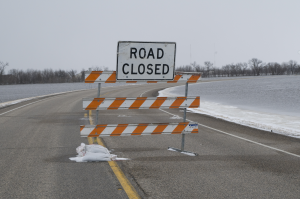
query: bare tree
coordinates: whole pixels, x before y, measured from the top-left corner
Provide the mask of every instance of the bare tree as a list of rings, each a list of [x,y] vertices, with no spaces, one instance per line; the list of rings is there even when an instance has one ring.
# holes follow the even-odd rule
[[[296,68],[297,70],[297,65],[298,65],[296,61],[292,60],[290,60],[287,65],[289,70],[293,76],[293,73],[294,75]]]
[[[103,71],[110,71],[109,68],[104,66],[103,69]]]
[[[231,73],[230,69],[230,65],[226,65],[222,67],[223,72],[226,76],[227,74],[227,77],[229,77]]]
[[[70,77],[72,82],[76,81],[76,75],[77,71],[75,70],[70,70],[68,73]]]
[[[109,68],[104,66],[99,66],[101,67],[97,66],[93,66],[91,69],[94,71],[109,71]]]
[[[231,76],[237,76],[237,72],[236,65],[232,63],[232,64],[229,65],[230,69]]]
[[[298,64],[296,68],[298,68],[296,70],[297,74],[300,74],[300,64]]]
[[[242,74],[242,70],[241,65],[242,64],[238,63],[236,65],[235,63],[236,75],[236,76],[240,76]]]
[[[187,72],[193,72],[194,70],[191,65],[185,65],[187,66],[182,66],[176,67],[176,71]]]
[[[212,66],[213,68],[213,63],[212,63],[208,61],[206,61],[205,63],[204,61],[204,66],[205,66],[207,71],[209,71]]]
[[[6,67],[6,66],[10,65],[7,63],[3,63],[5,62],[0,61],[0,75],[4,75],[4,71]]]
[[[253,59],[249,60],[249,65],[251,68],[254,74],[255,75],[259,76],[261,72],[263,64],[262,65],[262,61],[256,58],[251,58]]]
[[[263,65],[262,68],[262,73],[266,75],[266,77],[269,73],[269,68],[267,64],[265,65]]]
[[[85,70],[83,68],[80,73],[81,73],[81,77],[80,81],[85,81]]]
[[[247,63],[237,63],[240,73],[243,77],[244,75],[245,77],[246,71],[248,67]]]
[[[58,83],[75,82],[79,82],[84,80],[84,72],[83,74],[83,78],[81,73],[77,74],[76,70],[64,71],[66,70],[58,70],[54,71],[51,69],[45,69],[42,71],[30,69],[26,70],[26,71],[14,69],[9,70],[9,75],[5,80],[5,84],[19,84],[50,83]]]
[[[193,65],[195,71],[198,72],[203,72],[204,71],[203,66],[202,68],[199,64],[195,64],[197,63],[195,62],[194,61],[195,65]]]
[[[218,68],[215,68],[215,73],[216,77],[222,77],[223,76],[222,69]]]
[[[6,66],[10,65],[7,63],[3,63],[5,62],[0,61],[0,83],[2,84],[4,73],[5,75],[5,70]]]
[[[275,62],[274,64],[275,74],[278,75],[282,75],[284,71],[283,68],[279,63]]]
[[[206,69],[207,77],[211,76],[210,75],[210,72],[213,66],[213,63],[209,62],[210,61],[206,61],[204,62],[204,66]]]
[[[271,75],[276,75],[277,74],[276,65],[275,63],[268,63],[267,65],[269,72],[270,70]]]
[[[189,65],[193,68],[194,68],[198,65],[197,64],[195,61]]]

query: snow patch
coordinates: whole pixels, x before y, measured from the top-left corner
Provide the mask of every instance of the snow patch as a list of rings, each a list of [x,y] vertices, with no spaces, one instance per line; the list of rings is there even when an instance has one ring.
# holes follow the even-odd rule
[[[180,152],[180,153],[190,156],[196,156],[196,154],[191,152],[184,151]],[[170,148],[168,148],[169,151],[178,152],[177,150]]]
[[[193,153],[185,152],[180,152],[183,154],[190,156],[197,156]]]
[[[169,151],[173,151],[175,152],[177,151],[171,148],[168,148]]]
[[[181,119],[183,118],[176,115],[173,116],[169,118],[172,119]]]

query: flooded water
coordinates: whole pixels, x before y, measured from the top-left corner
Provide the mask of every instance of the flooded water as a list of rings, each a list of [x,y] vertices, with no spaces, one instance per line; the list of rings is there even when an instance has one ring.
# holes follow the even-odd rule
[[[94,89],[98,87],[98,84],[89,84],[81,82],[79,83],[63,83],[41,84],[29,84],[7,85],[0,85],[0,103],[16,100],[44,95],[52,94],[62,92],[72,91],[86,89]],[[101,84],[101,87],[115,86],[117,84]],[[121,85],[120,83],[117,85]]]
[[[200,96],[201,104],[199,109],[190,109],[190,111],[206,114],[223,119],[249,126],[279,133],[300,138],[300,76],[273,76],[271,77],[252,77],[245,79],[223,78],[219,82],[218,80],[211,82],[203,82],[196,84],[189,84],[188,96]],[[160,96],[175,96],[184,95],[184,86],[180,86],[167,89],[160,93]]]

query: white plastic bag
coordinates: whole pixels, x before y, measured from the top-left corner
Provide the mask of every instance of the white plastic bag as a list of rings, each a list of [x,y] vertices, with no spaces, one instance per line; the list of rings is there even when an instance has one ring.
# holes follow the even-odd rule
[[[83,157],[86,153],[85,146],[84,142],[83,144],[82,142],[80,146],[76,148],[76,152],[79,154],[76,156],[80,157]]]
[[[98,161],[109,161],[113,160],[111,158],[111,154],[97,153],[93,153],[87,152],[83,158],[82,159],[83,162],[88,162],[93,161],[91,162]]]
[[[86,145],[86,152],[97,153],[99,153],[110,154],[108,149],[100,145],[97,145],[93,144],[91,145]]]
[[[83,143],[82,142],[80,146],[76,148],[76,152],[78,153],[77,157],[73,157],[69,158],[70,160],[78,162],[90,162],[109,161],[128,160],[130,159],[125,158],[117,158],[117,155],[111,154],[110,153],[108,149],[100,145],[93,144],[91,145],[86,145]]]

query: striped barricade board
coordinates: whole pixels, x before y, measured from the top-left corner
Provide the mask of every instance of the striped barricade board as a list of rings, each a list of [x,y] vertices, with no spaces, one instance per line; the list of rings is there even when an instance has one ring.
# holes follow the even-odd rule
[[[163,108],[161,109],[188,108],[198,108],[200,105],[200,96],[194,97],[144,97],[128,98],[124,97],[114,98],[83,98],[83,110],[102,110],[125,109],[156,109]]]
[[[195,83],[200,80],[201,76],[201,74],[176,74],[173,81],[165,80],[150,81],[144,80],[133,81],[131,80],[120,80],[116,81],[116,71],[86,71],[85,74],[85,83],[114,83],[118,82],[135,83],[139,82],[154,83],[177,83],[182,82]]]
[[[120,136],[143,135],[147,135],[170,134],[179,134],[194,133],[198,133],[198,123],[180,122],[182,123],[153,123],[131,124],[110,124],[90,125],[86,125],[80,126],[80,133],[81,137],[93,137],[114,136]]]

